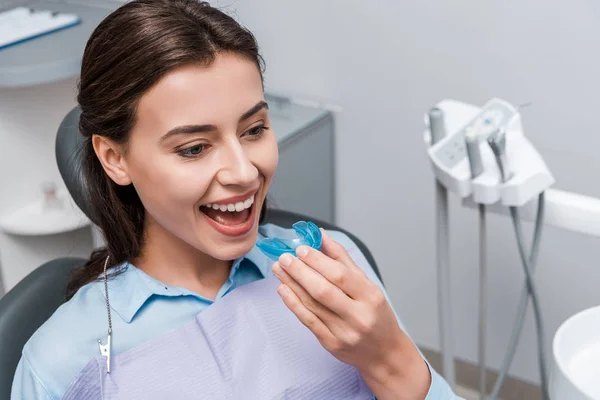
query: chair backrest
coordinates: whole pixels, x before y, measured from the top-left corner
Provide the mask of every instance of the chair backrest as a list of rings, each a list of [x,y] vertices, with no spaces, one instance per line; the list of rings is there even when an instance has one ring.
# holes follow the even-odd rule
[[[5,295],[0,300],[0,399],[9,399],[14,373],[21,355],[23,346],[35,331],[45,322],[64,301],[69,273],[73,268],[84,264],[85,260],[77,258],[62,258],[48,262],[36,269],[22,280]]]
[[[59,171],[66,186],[71,196],[77,205],[86,215],[90,220],[94,221],[86,187],[86,183],[82,171],[82,153],[85,142],[85,138],[80,134],[79,127],[79,120],[81,112],[80,108],[76,106],[67,114],[59,126],[55,142],[55,154]]]

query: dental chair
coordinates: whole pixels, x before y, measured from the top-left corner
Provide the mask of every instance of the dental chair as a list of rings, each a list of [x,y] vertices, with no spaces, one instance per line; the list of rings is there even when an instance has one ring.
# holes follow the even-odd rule
[[[55,311],[64,302],[68,277],[73,269],[83,265],[87,260],[80,258],[66,257],[49,261],[37,268],[0,299],[0,399],[9,399],[14,374],[24,345],[31,336]],[[83,136],[79,134],[78,125],[80,112],[77,106],[64,118],[58,130],[55,146],[56,157],[60,173],[72,198],[80,209],[93,221],[90,205],[86,197],[85,182],[82,175],[81,149],[84,142]],[[344,232],[353,240],[365,256],[380,279],[380,274],[374,259],[368,248],[357,237],[341,228],[310,217],[287,211],[276,209],[269,209],[266,216],[266,221],[283,227],[291,228],[292,224],[300,220],[309,220],[326,229]]]

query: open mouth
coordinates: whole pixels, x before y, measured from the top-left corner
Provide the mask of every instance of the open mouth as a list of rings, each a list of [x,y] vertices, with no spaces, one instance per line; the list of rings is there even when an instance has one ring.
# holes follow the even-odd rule
[[[255,203],[255,194],[244,201],[226,204],[207,204],[200,207],[200,211],[206,216],[214,227],[222,233],[230,235],[237,235],[242,234],[251,229],[253,225],[252,220],[254,215]]]

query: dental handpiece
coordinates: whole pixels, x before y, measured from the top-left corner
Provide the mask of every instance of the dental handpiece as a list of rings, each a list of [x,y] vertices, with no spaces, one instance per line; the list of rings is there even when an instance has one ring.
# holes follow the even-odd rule
[[[465,136],[465,141],[468,159],[470,167],[471,173],[471,177],[475,178],[483,173],[484,169],[479,145],[479,139],[473,127],[467,129]]]
[[[443,139],[446,134],[443,111],[436,107],[430,110],[428,114],[429,118],[429,126],[431,134],[431,143],[432,145]]]
[[[498,166],[500,170],[502,182],[506,182],[511,179],[513,175],[509,168],[506,149],[506,131],[503,129],[498,129],[489,136],[487,140],[489,145],[495,156]]]

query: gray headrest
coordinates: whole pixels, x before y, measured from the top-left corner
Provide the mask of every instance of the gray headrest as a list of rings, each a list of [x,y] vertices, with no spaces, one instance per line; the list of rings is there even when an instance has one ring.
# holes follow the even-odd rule
[[[95,219],[92,217],[91,206],[87,198],[86,184],[82,174],[83,146],[85,142],[85,138],[79,133],[79,119],[81,111],[76,107],[65,116],[58,129],[55,145],[55,151],[58,167],[63,180],[70,194],[77,205],[86,215],[91,220],[96,223]]]

